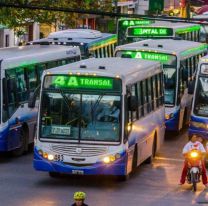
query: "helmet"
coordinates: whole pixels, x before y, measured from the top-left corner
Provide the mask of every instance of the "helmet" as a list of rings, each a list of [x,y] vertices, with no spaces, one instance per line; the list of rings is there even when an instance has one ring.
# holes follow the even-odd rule
[[[77,200],[84,200],[86,198],[86,194],[85,193],[80,191],[81,192],[75,192],[74,195],[74,199]]]

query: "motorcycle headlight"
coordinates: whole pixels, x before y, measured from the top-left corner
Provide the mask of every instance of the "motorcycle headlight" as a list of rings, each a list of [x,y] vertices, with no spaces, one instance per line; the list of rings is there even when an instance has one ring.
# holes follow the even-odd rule
[[[191,152],[190,156],[193,158],[194,158],[198,157],[198,153],[196,152]]]

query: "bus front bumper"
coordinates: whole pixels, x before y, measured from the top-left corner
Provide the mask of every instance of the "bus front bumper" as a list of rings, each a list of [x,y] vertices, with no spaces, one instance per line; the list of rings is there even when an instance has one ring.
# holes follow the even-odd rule
[[[168,119],[165,120],[166,131],[178,131],[178,127],[179,115],[175,114],[177,115],[175,115],[170,119],[166,120]]]
[[[38,154],[37,150],[34,150],[34,156],[33,165],[36,170],[40,171],[51,172],[55,172],[69,174],[88,175],[126,175],[126,157],[125,155],[121,157],[121,159],[115,161],[115,162],[108,164],[101,163],[101,162],[93,164],[89,166],[73,166],[69,164],[71,163],[66,163],[55,161],[50,161],[44,158]]]

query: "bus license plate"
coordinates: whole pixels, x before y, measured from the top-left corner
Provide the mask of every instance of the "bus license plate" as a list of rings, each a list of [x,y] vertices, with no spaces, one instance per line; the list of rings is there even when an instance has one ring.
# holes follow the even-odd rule
[[[82,170],[72,170],[72,174],[83,175],[84,173],[84,171]]]

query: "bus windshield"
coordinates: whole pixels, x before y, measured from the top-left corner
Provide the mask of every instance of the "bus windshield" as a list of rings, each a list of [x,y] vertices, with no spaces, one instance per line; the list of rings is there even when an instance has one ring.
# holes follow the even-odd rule
[[[195,95],[194,110],[195,115],[201,116],[208,117],[208,76],[199,76],[196,90]]]
[[[82,140],[89,141],[96,141],[117,142],[120,140],[121,104],[121,80],[107,77],[102,77],[55,75],[53,76],[46,76],[44,80],[44,88],[41,101],[41,111],[40,124],[41,126],[40,137],[50,139],[64,139],[82,141]]]
[[[119,95],[97,94],[78,94],[70,92],[57,91],[55,92],[44,92],[42,97],[41,112],[41,138],[62,139],[78,140],[101,141],[119,141],[120,127],[120,118],[121,98]]]
[[[177,65],[176,56],[174,55],[163,53],[159,53],[144,51],[118,51],[116,54],[117,57],[130,58],[138,58],[148,60],[160,61],[163,65],[164,76],[165,90],[164,95],[165,93],[165,104],[171,104],[171,105],[175,103],[176,87],[176,73],[177,75],[176,68],[177,68],[176,65]]]

